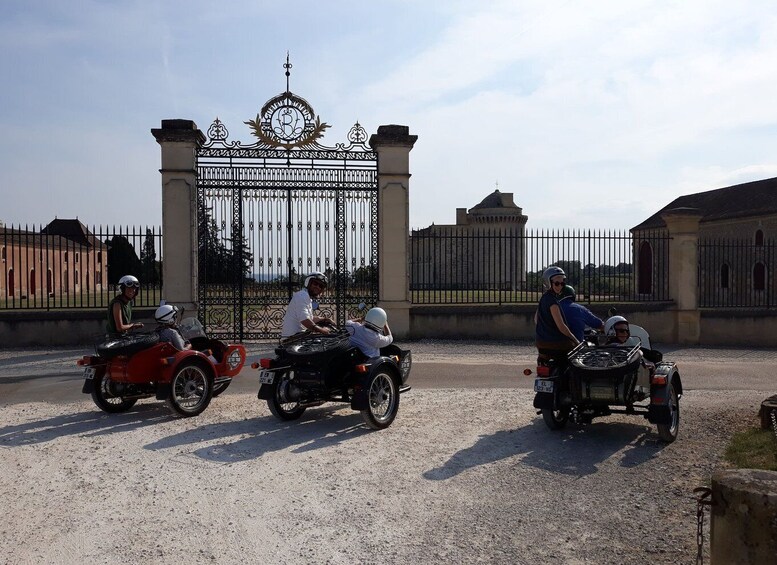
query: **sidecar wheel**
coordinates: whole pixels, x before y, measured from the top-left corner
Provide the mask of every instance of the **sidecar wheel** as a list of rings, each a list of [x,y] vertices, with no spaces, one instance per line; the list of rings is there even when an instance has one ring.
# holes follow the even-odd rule
[[[126,399],[114,393],[113,388],[113,383],[104,370],[100,376],[95,375],[94,379],[93,388],[91,395],[94,402],[100,409],[108,413],[120,413],[128,410],[134,406],[138,399]]]
[[[177,367],[170,384],[170,394],[166,402],[173,414],[188,417],[200,414],[209,404],[213,396],[213,375],[199,363],[192,361],[184,361]]]
[[[548,409],[542,409],[542,413],[543,419],[548,428],[552,430],[560,430],[565,428],[569,417],[569,411],[565,409],[556,410]]]
[[[361,411],[362,416],[366,424],[371,428],[375,430],[385,429],[393,422],[398,412],[400,396],[398,390],[395,379],[387,372],[383,371],[379,371],[369,380],[368,391],[368,408]]]
[[[271,386],[272,387],[271,396],[267,401],[270,412],[278,419],[284,421],[289,421],[299,419],[305,411],[305,407],[301,407],[298,401],[292,401],[286,397],[286,391],[288,391],[289,382],[291,381],[290,374],[286,372],[276,378]]]
[[[670,410],[670,414],[671,422],[668,424],[657,424],[658,433],[662,441],[669,443],[674,442],[678,436],[680,415],[678,395],[673,385],[670,382],[669,387],[669,399],[668,406]]]

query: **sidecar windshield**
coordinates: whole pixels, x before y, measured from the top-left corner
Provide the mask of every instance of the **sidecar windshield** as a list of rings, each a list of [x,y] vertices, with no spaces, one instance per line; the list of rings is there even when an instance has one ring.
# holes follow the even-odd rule
[[[178,328],[181,334],[185,339],[190,341],[194,338],[207,337],[203,327],[199,320],[195,317],[189,317],[182,320],[179,325]]]

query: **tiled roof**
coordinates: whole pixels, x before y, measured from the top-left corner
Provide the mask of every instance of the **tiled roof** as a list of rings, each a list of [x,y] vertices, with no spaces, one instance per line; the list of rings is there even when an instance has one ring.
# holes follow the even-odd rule
[[[683,196],[679,197],[636,226],[631,230],[649,229],[665,227],[665,223],[660,216],[663,212],[678,208],[689,208],[696,209],[702,216],[701,222],[707,222],[725,219],[742,218],[772,214],[777,214],[777,177],[776,177]]]

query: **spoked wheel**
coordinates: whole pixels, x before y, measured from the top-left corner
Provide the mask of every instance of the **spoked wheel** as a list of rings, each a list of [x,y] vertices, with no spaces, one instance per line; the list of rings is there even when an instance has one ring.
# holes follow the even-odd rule
[[[198,363],[184,361],[177,369],[171,381],[170,388],[170,394],[166,401],[170,410],[175,414],[187,417],[200,414],[209,404],[213,395],[213,377],[208,370]]]
[[[299,419],[305,411],[305,407],[300,406],[298,398],[293,400],[293,393],[292,388],[294,385],[291,377],[293,373],[285,372],[276,376],[272,386],[272,395],[267,401],[270,412],[277,418],[284,421],[287,421]]]
[[[95,375],[94,379],[93,388],[91,395],[94,402],[100,409],[108,413],[119,413],[129,410],[138,400],[134,398],[128,399],[124,398],[118,393],[116,385],[110,378],[104,370],[100,376]]]
[[[543,419],[548,428],[552,430],[560,430],[566,427],[569,417],[569,409],[562,409],[556,410],[543,408],[542,413]]]
[[[400,398],[395,381],[389,373],[383,371],[379,371],[369,380],[368,397],[368,408],[361,411],[362,416],[366,424],[371,428],[377,430],[383,429],[387,427],[392,423],[396,416],[398,411]]]
[[[669,398],[668,405],[670,412],[670,424],[657,424],[657,429],[660,437],[665,443],[670,443],[676,440],[679,430],[679,422],[680,418],[679,401],[677,393],[673,385],[670,382],[669,387]]]

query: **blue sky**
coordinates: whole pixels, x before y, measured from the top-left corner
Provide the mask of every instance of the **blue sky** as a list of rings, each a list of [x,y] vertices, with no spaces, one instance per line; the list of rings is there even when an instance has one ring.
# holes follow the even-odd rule
[[[230,139],[253,140],[244,120],[253,119],[265,101],[285,90],[284,62],[287,50],[292,54],[291,90],[309,101],[322,120],[332,125],[321,142],[331,146],[343,140],[356,119],[372,134],[380,124],[404,124],[419,138],[411,154],[411,227],[455,223],[455,208],[471,208],[496,188],[513,194],[534,228],[631,228],[680,195],[777,176],[777,6],[771,0],[593,1],[429,1],[413,0],[298,2],[170,0],[0,0],[0,222],[36,224],[76,216],[88,224],[161,224],[160,153],[150,131],[167,118],[193,119],[204,132],[217,115],[230,131]]]

